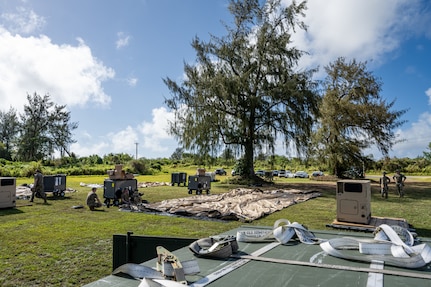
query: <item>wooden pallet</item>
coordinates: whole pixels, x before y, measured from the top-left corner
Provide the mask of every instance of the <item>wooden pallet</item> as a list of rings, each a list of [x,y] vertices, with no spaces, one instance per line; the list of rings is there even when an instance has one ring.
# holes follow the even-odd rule
[[[397,218],[379,217],[372,216],[369,223],[367,224],[354,223],[350,222],[345,222],[334,220],[332,224],[328,224],[325,226],[340,229],[354,230],[359,231],[374,232],[377,227],[382,224],[393,225],[400,226],[409,230],[410,231],[415,231],[409,223],[405,219],[401,218]]]

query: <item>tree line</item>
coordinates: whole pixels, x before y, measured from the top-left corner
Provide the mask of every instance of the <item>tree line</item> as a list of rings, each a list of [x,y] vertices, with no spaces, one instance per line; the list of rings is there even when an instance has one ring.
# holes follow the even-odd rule
[[[72,136],[72,132],[78,127],[78,123],[70,121],[70,114],[65,105],[57,105],[51,100],[49,95],[40,96],[36,92],[32,95],[27,94],[27,99],[28,103],[24,105],[23,112],[18,114],[15,108],[10,107],[8,111],[0,111],[0,158],[11,160],[24,161],[37,161],[51,157],[57,152],[62,156],[66,155],[71,156],[69,149],[70,144],[75,142]]]

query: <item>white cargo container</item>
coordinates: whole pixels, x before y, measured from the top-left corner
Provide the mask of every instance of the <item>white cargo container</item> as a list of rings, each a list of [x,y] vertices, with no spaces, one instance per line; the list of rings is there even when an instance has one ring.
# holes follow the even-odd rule
[[[0,208],[11,208],[16,207],[16,178],[12,177],[0,177]]]
[[[369,180],[341,180],[337,182],[337,192],[336,196],[337,200],[337,221],[357,223],[368,224],[371,218],[371,189]]]

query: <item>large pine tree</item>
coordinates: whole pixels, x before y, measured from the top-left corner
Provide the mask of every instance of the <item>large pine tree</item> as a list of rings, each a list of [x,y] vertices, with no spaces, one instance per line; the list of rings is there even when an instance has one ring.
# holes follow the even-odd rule
[[[221,38],[213,36],[208,43],[195,38],[192,45],[196,52],[196,63],[190,64],[186,63],[184,67],[186,79],[179,84],[169,78],[163,79],[173,96],[165,101],[167,106],[175,112],[175,119],[171,124],[171,132],[177,137],[184,148],[203,154],[213,155],[218,154],[228,146],[243,156],[245,176],[252,176],[254,172],[254,156],[261,151],[273,152],[277,139],[282,138],[287,145],[292,143],[299,149],[306,146],[317,109],[318,97],[314,91],[316,84],[310,79],[314,70],[299,70],[297,64],[303,53],[291,45],[291,37],[296,29],[306,29],[305,25],[299,20],[306,8],[304,1],[298,4],[294,1],[287,7],[283,5],[281,0],[260,1],[256,0],[238,0],[230,2],[229,8],[234,20],[233,27],[226,26],[227,35]]]

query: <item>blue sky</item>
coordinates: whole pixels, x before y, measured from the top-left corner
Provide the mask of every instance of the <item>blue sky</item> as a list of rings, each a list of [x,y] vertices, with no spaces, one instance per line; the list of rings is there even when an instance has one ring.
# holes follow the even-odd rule
[[[227,9],[228,0],[125,0],[0,0],[0,109],[6,111],[11,106],[21,111],[28,93],[49,94],[55,103],[66,104],[72,115],[72,120],[80,124],[73,137],[77,142],[70,147],[79,157],[93,154],[126,153],[135,156],[137,143],[139,157],[153,158],[170,156],[179,145],[167,132],[167,120],[173,117],[164,104],[164,99],[169,96],[169,91],[161,79],[168,77],[178,80],[183,78],[183,62],[193,63],[196,55],[190,44],[195,36],[208,41],[210,34],[221,36],[226,34],[223,22],[231,24],[231,17]],[[300,62],[301,67],[322,67],[341,56],[368,62],[370,70],[384,82],[382,96],[388,101],[395,100],[394,110],[409,109],[402,119],[408,122],[395,132],[406,141],[394,146],[389,155],[399,157],[416,157],[428,148],[431,138],[431,2],[423,0],[310,0],[304,21],[309,25],[308,31],[295,34],[293,38],[295,46],[311,53]],[[372,149],[366,152],[380,159],[380,154]],[[287,155],[281,146],[277,153]]]

